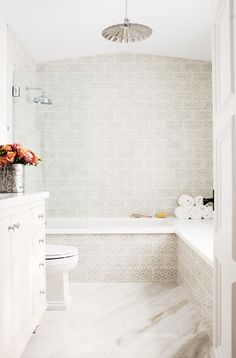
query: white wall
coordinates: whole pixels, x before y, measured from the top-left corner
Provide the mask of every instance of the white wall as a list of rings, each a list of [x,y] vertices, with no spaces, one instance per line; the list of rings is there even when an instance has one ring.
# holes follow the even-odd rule
[[[3,144],[7,142],[8,135],[7,130],[7,25],[4,23],[0,21],[0,111],[1,115],[0,124],[0,144]]]
[[[141,212],[152,214],[161,209],[172,214],[178,196],[185,192],[194,195],[212,195],[212,138],[211,87],[211,64],[207,62],[146,55],[124,54],[114,54],[88,57],[56,62],[38,64],[39,76],[39,84],[45,88],[53,101],[53,106],[38,106],[38,118],[42,126],[43,165],[46,188],[51,192],[48,210],[49,216],[64,217],[89,216],[126,216],[134,212]]]

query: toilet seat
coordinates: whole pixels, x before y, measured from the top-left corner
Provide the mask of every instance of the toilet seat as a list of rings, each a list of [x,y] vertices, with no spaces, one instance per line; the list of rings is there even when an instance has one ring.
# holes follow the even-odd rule
[[[52,260],[68,258],[73,257],[78,255],[78,250],[76,247],[64,245],[53,245],[49,244],[51,245],[46,245],[46,260]]]

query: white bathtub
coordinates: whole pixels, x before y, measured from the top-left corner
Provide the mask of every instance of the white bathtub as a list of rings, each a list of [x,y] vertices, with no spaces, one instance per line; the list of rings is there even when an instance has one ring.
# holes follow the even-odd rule
[[[76,219],[56,218],[47,220],[47,234],[59,234],[63,235],[78,234],[140,234],[144,233],[149,234],[175,234],[183,240],[205,260],[211,265],[213,264],[213,220],[181,220],[171,217],[165,219],[149,218],[143,218],[139,219],[126,217],[128,218],[110,218]]]

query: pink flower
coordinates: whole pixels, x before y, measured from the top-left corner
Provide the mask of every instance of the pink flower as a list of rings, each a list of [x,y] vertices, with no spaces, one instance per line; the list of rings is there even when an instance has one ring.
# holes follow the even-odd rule
[[[26,163],[31,163],[31,162],[33,158],[33,154],[32,156],[31,152],[27,151],[25,155],[23,156],[23,160],[24,159]]]
[[[9,144],[1,145],[0,148],[0,164],[13,164],[32,165],[36,166],[39,163],[40,159],[37,155],[30,150],[28,150],[21,145],[17,143],[12,143],[14,144]]]
[[[16,151],[17,151],[19,147],[23,147],[19,144],[15,143],[12,144],[12,149]]]

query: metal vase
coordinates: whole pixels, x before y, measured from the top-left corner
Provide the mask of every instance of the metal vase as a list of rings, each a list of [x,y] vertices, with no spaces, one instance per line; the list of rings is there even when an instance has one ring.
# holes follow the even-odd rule
[[[7,165],[0,165],[0,192],[3,193],[20,193],[24,192],[25,176],[24,165],[20,164],[9,164]]]

